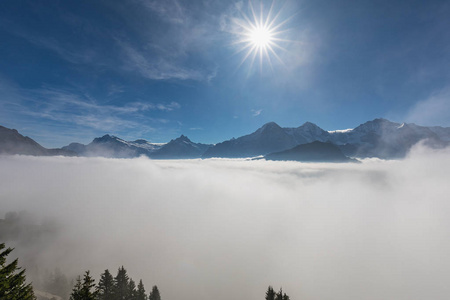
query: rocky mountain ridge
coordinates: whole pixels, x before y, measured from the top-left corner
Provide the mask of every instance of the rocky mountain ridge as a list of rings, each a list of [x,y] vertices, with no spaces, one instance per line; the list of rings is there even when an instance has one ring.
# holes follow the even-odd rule
[[[23,155],[44,156],[64,155],[65,156],[74,156],[78,155],[74,152],[61,149],[48,149],[43,147],[32,139],[26,136],[21,135],[17,130],[4,127],[0,125],[0,154],[19,154]]]
[[[189,138],[183,135],[164,144],[151,143],[145,140],[126,141],[118,137],[107,134],[101,137],[96,138],[89,144],[72,143],[60,149],[46,149],[30,138],[20,135],[17,130],[0,127],[0,153],[7,154],[42,155],[95,156],[118,158],[131,158],[143,155],[155,159],[178,159],[224,157],[231,158],[240,158],[262,156],[291,149],[297,146],[312,143],[316,141],[336,145],[345,156],[358,158],[377,157],[385,159],[400,158],[404,157],[412,146],[421,141],[432,147],[447,147],[450,143],[450,127],[429,127],[421,126],[411,123],[397,123],[379,118],[362,124],[353,129],[329,131],[325,131],[314,123],[306,122],[297,128],[284,128],[273,122],[267,123],[253,133],[212,145],[192,142]]]

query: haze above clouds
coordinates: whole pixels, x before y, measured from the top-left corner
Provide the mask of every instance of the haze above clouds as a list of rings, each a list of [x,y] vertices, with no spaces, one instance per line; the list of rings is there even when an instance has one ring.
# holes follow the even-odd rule
[[[43,240],[35,239],[26,243],[15,242],[15,253],[23,263],[34,263],[42,269],[58,267],[68,275],[78,275],[89,268],[96,277],[108,267],[113,274],[123,264],[133,279],[142,278],[148,291],[155,283],[160,288],[163,299],[263,299],[268,284],[283,289],[293,299],[393,299],[400,300],[447,299],[450,289],[448,282],[450,275],[450,211],[449,194],[450,150],[429,150],[417,145],[407,159],[400,161],[367,160],[360,164],[307,164],[292,162],[249,161],[241,160],[197,160],[155,161],[143,158],[129,160],[121,159],[43,157],[0,157],[0,217],[11,211],[29,211],[44,222],[52,221],[59,229]]]

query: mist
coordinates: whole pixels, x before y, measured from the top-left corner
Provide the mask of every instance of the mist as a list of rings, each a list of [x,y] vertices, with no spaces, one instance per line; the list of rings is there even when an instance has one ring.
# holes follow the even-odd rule
[[[158,285],[163,299],[263,299],[268,286],[281,287],[293,299],[356,299],[391,299],[400,300],[447,299],[450,292],[450,184],[450,149],[432,150],[417,145],[405,160],[389,161],[368,159],[359,164],[331,164],[217,159],[158,161],[145,158],[127,159],[6,156],[0,157],[0,218],[10,211],[26,211],[44,233],[31,238],[9,237],[8,246],[15,246],[14,255],[28,268],[50,269],[58,268],[71,277],[89,270],[97,277],[107,268],[115,275],[118,267],[123,265],[134,280],[142,279],[148,292],[152,285]]]

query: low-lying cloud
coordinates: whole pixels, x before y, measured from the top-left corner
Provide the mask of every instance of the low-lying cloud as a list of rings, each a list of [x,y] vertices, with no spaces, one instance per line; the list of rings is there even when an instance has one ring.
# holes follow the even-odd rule
[[[0,217],[9,211],[27,211],[44,220],[52,219],[57,226],[53,236],[31,247],[12,241],[17,256],[34,257],[38,268],[53,270],[56,266],[71,277],[89,269],[97,276],[107,267],[114,273],[123,264],[135,281],[142,277],[147,289],[157,283],[164,299],[263,299],[267,286],[281,287],[293,299],[393,299],[398,300],[447,299],[450,289],[448,285],[450,274],[450,207],[449,196],[450,150],[430,150],[417,146],[406,160],[398,161],[365,160],[362,164],[305,164],[293,162],[250,161],[240,160],[190,160],[156,161],[144,158],[134,159],[11,157],[0,157]]]

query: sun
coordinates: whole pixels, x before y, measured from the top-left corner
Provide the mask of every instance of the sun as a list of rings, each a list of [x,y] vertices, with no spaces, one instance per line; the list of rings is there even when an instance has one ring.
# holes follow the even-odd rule
[[[246,61],[250,61],[250,67],[252,67],[256,59],[258,58],[261,71],[265,61],[273,68],[272,60],[275,59],[282,64],[284,64],[277,52],[286,51],[282,44],[289,41],[282,37],[287,30],[283,28],[286,23],[289,19],[282,20],[281,16],[281,8],[275,14],[275,1],[272,1],[270,8],[266,10],[261,1],[259,10],[255,9],[252,1],[248,1],[248,14],[244,12],[242,8],[239,11],[242,17],[233,19],[236,26],[234,33],[237,37],[234,44],[238,45],[237,53],[244,53],[240,66]]]
[[[263,26],[258,26],[250,31],[248,34],[249,36],[249,42],[251,42],[255,47],[259,49],[262,48],[264,49],[274,42],[272,41],[273,37],[270,30],[267,27]]]

